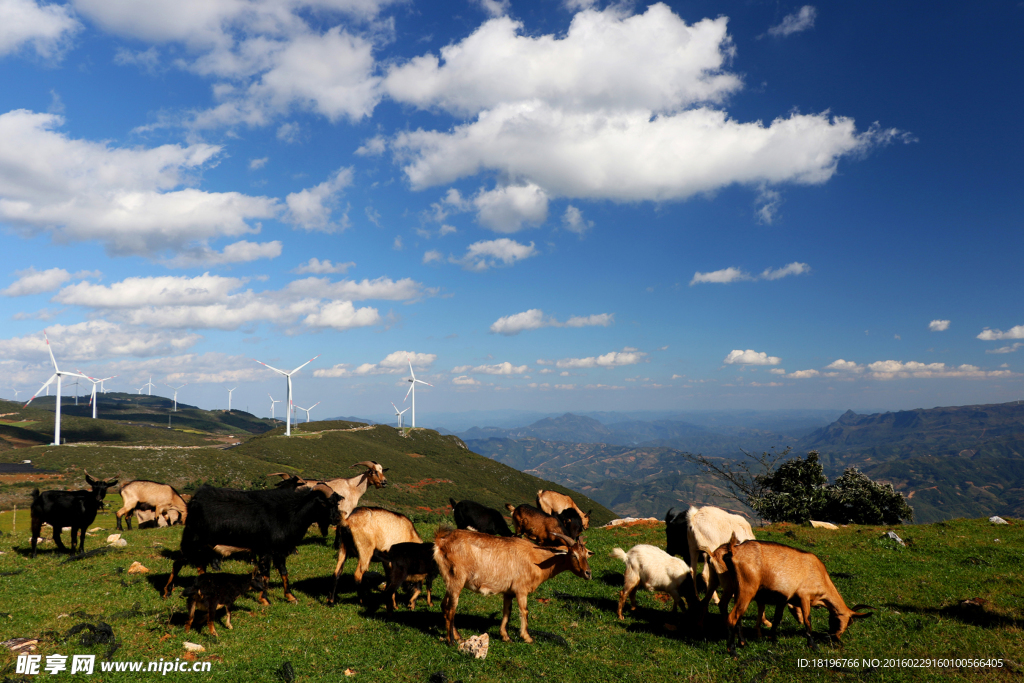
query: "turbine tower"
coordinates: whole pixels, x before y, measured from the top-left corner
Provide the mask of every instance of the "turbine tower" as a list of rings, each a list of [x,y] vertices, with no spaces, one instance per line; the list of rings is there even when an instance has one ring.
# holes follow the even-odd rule
[[[410,393],[412,396],[411,411],[412,427],[414,429],[416,425],[415,418],[415,385],[418,383],[433,387],[433,385],[421,380],[416,379],[414,374],[410,355],[409,360],[409,364],[411,377],[406,379],[411,383],[409,391],[403,401],[408,400]]]
[[[271,404],[271,418],[275,420],[275,411],[274,407],[277,402],[281,402],[281,400],[274,400],[270,394],[268,393],[269,398],[270,396]]]
[[[295,406],[296,409],[302,410],[306,412],[307,418],[307,424],[310,420],[310,416],[309,414],[311,410],[321,403],[318,400],[318,402],[309,408],[303,408],[299,406]]]
[[[75,405],[78,406],[79,391],[78,387],[80,386],[78,378],[76,378],[74,382],[69,384],[69,386],[75,386],[76,388],[75,401]]]
[[[293,410],[292,387],[292,375],[310,363],[322,354],[318,355],[296,368],[290,372],[286,372],[273,367],[266,364],[261,361],[255,361],[287,378],[287,403],[288,409],[286,415],[286,436],[290,436],[291,417]]]
[[[146,395],[152,395],[151,391],[154,386],[155,386],[152,382],[152,377],[150,377],[148,383],[144,384],[142,388],[149,388],[148,390],[148,394]],[[140,388],[140,392],[141,394],[141,390]]]
[[[98,379],[83,374],[83,376],[92,382],[92,388],[90,398],[90,404],[92,407],[92,418],[97,419],[97,386],[102,387],[102,382],[106,380],[113,379],[117,375],[106,378]],[[78,372],[82,372],[79,368]]]
[[[391,402],[391,406],[394,410],[394,415],[398,420],[398,429],[401,429],[401,416],[409,410],[408,408],[404,411],[399,411],[397,405],[395,405],[393,399]]]
[[[229,395],[228,408],[228,412],[232,411],[231,410],[232,393],[237,387],[228,390]]]
[[[39,394],[45,387],[48,390],[49,385],[56,379],[57,383],[56,392],[56,406],[54,436],[54,442],[50,445],[60,445],[61,403],[61,385],[63,376],[84,377],[83,375],[75,373],[60,371],[55,360],[54,356],[47,337],[44,330],[44,338],[55,372],[28,402],[23,407],[27,407]]]
[[[173,400],[174,402],[174,407],[173,412],[176,412],[176,402],[177,394],[178,390],[182,388],[188,384],[186,383],[178,387],[174,387],[170,385],[164,385],[174,390]]]

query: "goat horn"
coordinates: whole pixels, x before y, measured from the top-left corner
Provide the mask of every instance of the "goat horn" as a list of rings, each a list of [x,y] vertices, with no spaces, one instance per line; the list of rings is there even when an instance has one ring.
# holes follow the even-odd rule
[[[267,477],[278,476],[283,480],[287,480],[294,476],[298,476],[290,473],[284,472],[273,472],[275,473],[270,473],[266,475]],[[300,481],[304,481],[300,477]]]
[[[377,463],[370,461],[362,461],[351,466],[351,468],[356,468],[362,466],[367,468],[371,470],[376,469]]]
[[[553,533],[552,536],[557,537],[563,539],[568,547],[571,547],[577,543],[571,538],[565,535],[558,533]]]

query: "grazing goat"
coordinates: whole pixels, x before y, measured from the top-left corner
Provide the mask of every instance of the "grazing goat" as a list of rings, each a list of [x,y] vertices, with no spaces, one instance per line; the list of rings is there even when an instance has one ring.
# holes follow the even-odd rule
[[[666,515],[666,552],[670,555],[681,556],[688,559],[690,570],[696,586],[696,568],[704,553],[708,556],[723,544],[728,542],[733,533],[741,541],[754,539],[755,537],[748,521],[739,515],[729,513],[717,507],[707,506],[699,509],[691,506],[688,511],[675,513],[670,509]],[[701,573],[705,586],[710,584],[710,565],[706,562]],[[718,597],[713,588],[709,588],[705,600],[718,603]]]
[[[198,568],[200,575],[204,574],[208,565],[218,560],[220,556],[239,551],[250,551],[256,556],[258,568],[265,584],[269,581],[269,562],[273,563],[281,575],[285,598],[290,602],[298,602],[289,590],[286,558],[295,548],[313,522],[325,520],[335,524],[341,518],[337,508],[341,498],[325,485],[318,485],[310,490],[280,490],[242,491],[204,486],[197,491],[188,503],[187,516],[180,546],[180,555],[175,561],[163,594],[165,598],[172,593],[174,580],[183,565],[187,563]],[[269,604],[264,589],[259,596],[260,604]]]
[[[714,551],[708,561],[714,565],[716,574],[723,578],[723,598],[721,608],[724,617],[730,599],[736,594],[736,605],[726,618],[728,633],[728,651],[735,655],[735,640],[737,636],[743,646],[740,621],[750,602],[756,599],[759,603],[759,612],[762,617],[764,609],[762,601],[772,600],[777,606],[771,632],[774,638],[787,604],[794,608],[794,614],[805,626],[808,645],[814,647],[811,622],[811,607],[824,606],[830,612],[829,625],[830,636],[838,640],[853,619],[869,617],[871,613],[858,612],[864,605],[848,608],[830,578],[825,566],[816,555],[781,544],[751,540],[740,543],[735,533],[728,542]]]
[[[626,563],[623,589],[620,593],[617,614],[619,620],[623,619],[623,608],[628,598],[632,610],[636,610],[636,590],[641,587],[646,590],[667,592],[674,599],[673,614],[679,609],[681,597],[686,599],[687,607],[691,610],[695,609],[699,603],[696,594],[690,569],[686,562],[670,555],[655,546],[640,544],[630,549],[628,554],[616,546],[609,555]]]
[[[389,575],[385,595],[385,603],[389,614],[396,608],[396,593],[404,582],[415,583],[414,591],[409,601],[409,609],[414,610],[417,597],[421,594],[421,587],[425,582],[428,607],[432,605],[432,584],[439,572],[433,556],[434,548],[432,543],[403,542],[392,545],[390,549],[378,553],[381,558],[389,567]]]
[[[378,489],[388,486],[384,473],[390,468],[384,468],[378,463],[374,461],[363,461],[350,466],[354,468],[363,467],[367,470],[354,477],[348,478],[336,478],[322,481],[341,497],[343,501],[339,506],[339,510],[343,518],[348,516],[356,507],[361,497],[371,484]],[[285,480],[277,485],[285,487],[311,488],[316,482],[312,480],[306,480],[287,473],[277,472],[266,476],[278,476]],[[328,528],[321,524],[320,529],[323,536],[327,536]]]
[[[576,504],[570,496],[562,494],[552,490],[538,490],[536,500],[538,508],[549,514],[557,514],[568,508],[574,509],[579,515],[582,521],[582,526],[583,530],[589,529],[591,510],[584,513]]]
[[[547,546],[555,546],[564,544],[563,537],[569,537],[572,541],[579,537],[579,530],[574,538],[562,522],[564,513],[559,516],[547,514],[536,508],[525,504],[515,507],[510,504],[506,504],[506,508],[512,512],[512,518],[516,536],[529,538],[540,545]]]
[[[86,530],[94,520],[108,489],[119,483],[117,479],[106,481],[92,479],[86,471],[85,478],[92,490],[63,491],[49,490],[41,493],[39,489],[34,489],[32,493],[31,514],[31,554],[35,558],[38,538],[43,524],[49,524],[53,529],[53,538],[59,552],[67,550],[61,540],[61,532],[64,527],[71,527],[71,542],[70,553],[74,554],[77,546],[79,553],[84,552],[84,542]]]
[[[128,531],[132,529],[131,520],[132,514],[137,510],[148,508],[154,510],[156,518],[164,518],[169,525],[179,521],[184,524],[187,507],[186,503],[177,491],[169,485],[151,481],[137,480],[122,485],[120,491],[123,502],[122,506],[116,513],[118,531],[123,530],[122,523],[122,517],[126,522]]]
[[[499,631],[503,641],[510,641],[507,631],[513,597],[517,600],[521,616],[520,635],[525,642],[533,643],[527,629],[527,599],[542,583],[566,570],[588,580],[592,577],[588,559],[591,554],[582,540],[573,540],[563,536],[561,540],[567,548],[543,548],[519,538],[503,538],[466,530],[439,529],[435,535],[434,557],[447,587],[442,606],[448,643],[462,641],[454,625],[454,618],[462,588],[467,588],[483,595],[502,593],[504,599],[502,620]]]
[[[465,529],[472,528],[480,532],[505,537],[513,536],[504,517],[499,511],[470,500],[464,500],[457,502],[450,497],[449,501],[453,508],[453,516],[458,529]]]
[[[250,590],[266,591],[267,587],[263,580],[247,574],[243,575],[224,573],[205,573],[198,577],[194,585],[182,593],[188,598],[187,606],[190,613],[184,629],[187,633],[191,628],[197,606],[202,605],[207,614],[207,622],[210,634],[217,637],[214,622],[215,613],[222,606],[225,610],[225,625],[229,630],[233,630],[230,611],[234,606],[234,601],[240,597],[248,594]]]
[[[360,507],[339,522],[337,539],[338,553],[333,584],[328,604],[333,604],[336,596],[337,584],[349,551],[348,544],[342,542],[342,527],[351,533],[351,547],[358,556],[358,564],[354,573],[357,588],[361,587],[362,578],[372,561],[375,551],[387,551],[396,543],[410,542],[421,543],[422,541],[409,518],[399,513],[372,507]]]

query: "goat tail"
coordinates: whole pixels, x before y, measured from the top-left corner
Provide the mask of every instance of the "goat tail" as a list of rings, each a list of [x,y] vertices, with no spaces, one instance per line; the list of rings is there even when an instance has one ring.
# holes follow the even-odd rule
[[[31,495],[34,503],[41,495],[40,489],[36,488],[32,491]]]
[[[457,503],[454,499],[450,497],[449,500],[450,505],[454,508],[457,504]]]
[[[614,547],[610,553],[608,557],[618,559],[625,563],[627,560],[627,554],[620,548]]]

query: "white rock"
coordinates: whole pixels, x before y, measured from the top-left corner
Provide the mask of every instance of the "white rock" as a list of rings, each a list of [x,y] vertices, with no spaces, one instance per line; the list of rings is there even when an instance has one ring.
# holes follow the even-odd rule
[[[199,644],[193,643],[188,641],[184,641],[183,646],[186,651],[193,652],[205,652],[205,647]]]
[[[112,534],[107,537],[106,541],[108,544],[113,543],[115,542],[121,538],[121,534]]]
[[[489,645],[489,635],[485,633],[480,635],[471,637],[459,644],[459,651],[467,654],[471,654],[477,659],[483,659],[487,656]]]
[[[115,547],[125,547],[128,545],[125,539],[119,538],[109,543],[110,546]]]
[[[998,516],[991,516],[988,521],[993,524],[1009,524],[1009,522]]]
[[[902,546],[906,545],[904,541],[893,531],[889,531],[883,538],[888,538],[896,541]]]
[[[826,522],[811,520],[810,523],[813,528],[820,528],[832,530],[837,530],[838,526],[834,524]]]

